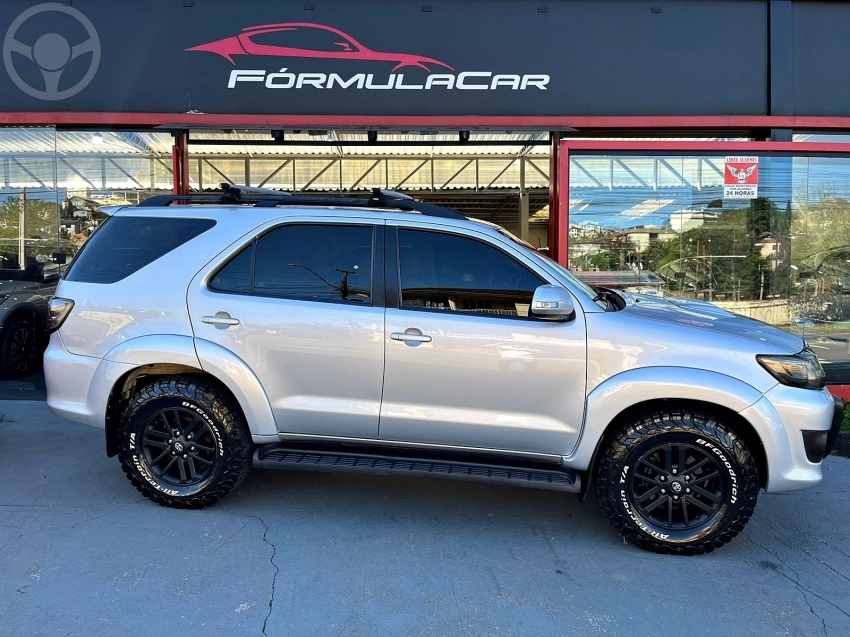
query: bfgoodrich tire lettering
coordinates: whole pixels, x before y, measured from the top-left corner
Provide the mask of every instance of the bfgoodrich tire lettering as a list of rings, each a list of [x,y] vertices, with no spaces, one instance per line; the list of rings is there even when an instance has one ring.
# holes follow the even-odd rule
[[[245,479],[251,467],[252,444],[249,430],[241,412],[229,396],[213,385],[190,377],[164,377],[141,389],[131,400],[122,416],[119,433],[121,442],[119,458],[123,470],[135,487],[145,496],[158,504],[178,508],[200,508],[213,504],[230,493]]]
[[[753,512],[759,488],[757,470],[752,455],[733,429],[708,413],[684,408],[649,412],[626,423],[605,442],[597,469],[596,491],[603,512],[615,528],[635,545],[654,552],[690,555],[709,552],[731,540],[743,529]]]

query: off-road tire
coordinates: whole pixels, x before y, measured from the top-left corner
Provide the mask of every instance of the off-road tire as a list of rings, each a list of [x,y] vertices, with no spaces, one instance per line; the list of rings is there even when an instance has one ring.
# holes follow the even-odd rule
[[[614,527],[629,541],[639,547],[653,552],[686,555],[708,553],[730,541],[741,532],[751,516],[757,500],[759,481],[755,461],[743,441],[731,427],[709,413],[684,407],[650,411],[630,419],[604,441],[597,466],[596,491],[602,511]],[[717,477],[702,481],[701,486],[713,485],[715,502],[695,493],[682,504],[685,487],[690,494],[689,482],[710,474],[695,463],[706,458],[715,463]],[[655,472],[643,459],[657,465],[656,459],[678,456],[682,447],[689,454],[684,465],[698,468],[692,474],[679,472],[675,463],[672,471]],[[688,501],[697,518],[705,516],[703,523],[695,528],[686,528],[685,524],[699,522],[686,518]],[[702,504],[717,507],[711,515],[692,504],[698,498]],[[675,515],[682,528],[664,527]],[[643,514],[663,497],[655,510],[659,513]],[[656,491],[645,502],[637,503],[651,489]],[[671,485],[679,495],[673,503]],[[660,490],[664,484],[669,485],[664,496]],[[636,488],[647,490],[636,496]],[[660,524],[653,518],[665,517]]]
[[[196,509],[214,504],[238,487],[251,470],[253,446],[249,429],[241,411],[228,394],[206,380],[190,377],[175,376],[161,378],[145,386],[131,398],[121,417],[119,425],[119,458],[123,471],[138,491],[151,500],[163,506]],[[196,444],[212,451],[191,450],[212,462],[205,477],[193,484],[180,484],[165,474],[159,475],[158,470],[174,456],[178,459],[186,456],[173,451],[179,437],[162,439],[163,451],[169,454],[159,465],[152,463],[151,455],[158,450],[145,443],[153,440],[156,445],[162,435],[155,427],[165,430],[176,420],[175,430],[183,424],[188,432],[191,418],[195,432],[202,428],[204,433],[194,439],[184,440],[184,433],[179,436],[180,447]],[[202,465],[199,456],[193,454],[192,472]],[[186,468],[188,459],[180,465]]]

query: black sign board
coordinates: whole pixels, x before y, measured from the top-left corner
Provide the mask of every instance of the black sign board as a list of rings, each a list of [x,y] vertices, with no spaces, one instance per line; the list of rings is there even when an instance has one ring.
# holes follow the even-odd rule
[[[764,1],[670,1],[656,14],[648,3],[609,0],[549,1],[541,12],[540,3],[521,0],[454,0],[424,4],[405,0],[321,0],[310,2],[205,0],[192,3],[178,0],[76,0],[72,3],[2,0],[0,14],[4,69],[0,69],[0,110],[18,112],[42,111],[329,115],[751,115],[766,115],[767,67],[767,15]]]

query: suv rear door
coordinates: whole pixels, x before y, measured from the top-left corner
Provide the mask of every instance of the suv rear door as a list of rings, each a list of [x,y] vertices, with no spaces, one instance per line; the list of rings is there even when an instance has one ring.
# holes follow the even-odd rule
[[[279,430],[284,432],[364,438],[377,438],[384,360],[383,331],[384,324],[383,281],[374,273],[383,273],[383,247],[384,221],[362,218],[331,222],[327,218],[287,217],[286,222],[264,230],[255,238],[231,249],[229,257],[201,271],[189,287],[188,304],[195,337],[215,343],[233,352],[252,369],[267,393]]]
[[[583,314],[578,308],[575,319],[568,322],[551,322],[527,317],[535,287],[549,282],[506,244],[498,247],[487,235],[476,237],[424,222],[415,227],[398,222],[399,228],[387,222],[387,255],[386,366],[380,426],[381,439],[433,444],[566,455],[574,448],[583,420],[586,377],[586,334]]]

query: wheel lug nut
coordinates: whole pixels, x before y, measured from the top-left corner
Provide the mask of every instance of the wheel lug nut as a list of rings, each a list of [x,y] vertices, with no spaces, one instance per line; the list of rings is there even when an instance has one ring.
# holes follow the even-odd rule
[[[688,488],[685,489],[686,493],[690,493],[692,491]]]
[[[192,451],[196,450],[195,449],[194,446],[191,446],[190,449]]]
[[[672,472],[675,476],[677,473],[677,469],[673,469]]]
[[[169,444],[172,444],[173,442],[172,438],[171,440],[170,438],[168,441]]]
[[[663,481],[661,482],[665,481],[665,477],[663,476],[661,476],[660,479],[660,481]]]
[[[674,500],[678,500],[679,498],[679,496],[674,496]]]
[[[185,459],[187,458],[187,456],[185,453],[182,457]]]
[[[665,489],[661,489],[661,494],[666,494],[666,490]]]
[[[172,451],[171,454],[172,456],[176,455],[176,452]]]
[[[190,433],[187,437],[187,439],[192,439],[192,435]]]

